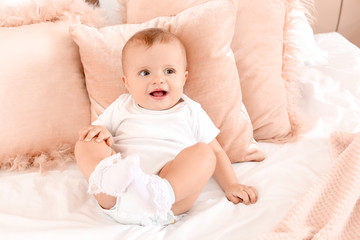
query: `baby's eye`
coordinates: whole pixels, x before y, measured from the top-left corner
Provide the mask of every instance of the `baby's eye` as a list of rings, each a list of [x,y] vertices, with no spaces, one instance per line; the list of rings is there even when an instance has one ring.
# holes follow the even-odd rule
[[[174,74],[175,72],[175,70],[173,69],[166,69],[165,72],[165,74]]]
[[[139,72],[139,75],[142,76],[146,76],[150,74],[150,72],[146,70],[143,70]]]

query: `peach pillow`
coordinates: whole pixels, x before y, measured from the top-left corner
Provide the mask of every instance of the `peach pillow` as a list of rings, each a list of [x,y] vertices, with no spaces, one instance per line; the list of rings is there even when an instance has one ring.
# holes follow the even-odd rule
[[[101,26],[105,24],[101,11],[90,6],[82,0],[28,0],[26,1],[0,1],[0,116],[0,129],[2,136],[0,143],[0,169],[21,170],[32,168],[40,168],[40,171],[62,166],[67,162],[74,160],[72,152],[79,128],[90,123],[90,104],[86,90],[84,76],[77,45],[73,41],[69,33],[69,20],[76,18],[94,26]]]
[[[289,16],[288,12],[295,8],[302,9],[303,7],[298,0],[276,0],[272,1],[266,0],[236,0],[237,5],[237,11],[234,36],[231,45],[235,58],[241,86],[243,100],[252,122],[255,140],[278,142],[288,141],[297,136],[302,123],[301,116],[296,105],[297,89],[297,77],[295,73],[298,64],[294,56],[296,43],[296,39],[291,38],[291,30],[294,19]],[[156,17],[175,15],[189,7],[201,4],[210,0],[189,0],[183,1],[161,0],[118,0],[121,5],[126,6],[126,12],[121,14],[126,15],[127,23],[141,23]],[[302,2],[310,6],[310,0],[302,0]]]
[[[53,150],[64,144],[74,144],[77,138],[77,133],[80,128],[90,122],[90,105],[86,90],[82,67],[77,46],[72,40],[68,32],[69,23],[61,21],[59,22],[47,22],[17,27],[0,28],[0,117],[0,130],[1,134],[0,147],[0,164],[1,168],[13,167],[13,162],[9,161],[9,157],[13,157],[21,155],[34,155]]]
[[[177,35],[183,42],[187,50],[189,77],[184,90],[189,97],[200,103],[221,131],[218,140],[233,162],[239,161],[262,160],[264,155],[253,139],[251,123],[244,108],[242,108],[241,91],[233,54],[230,48],[230,44],[233,34],[235,18],[235,6],[232,0],[214,0],[198,7],[188,9],[175,17],[167,17],[157,18],[142,24],[129,24],[112,26],[98,29],[82,25],[74,26],[71,31],[74,40],[79,46],[81,59],[84,67],[86,82],[92,106],[92,116],[93,120],[110,104],[121,94],[126,92],[121,79],[122,74],[121,61],[121,50],[127,40],[137,31],[151,27],[161,27]]]

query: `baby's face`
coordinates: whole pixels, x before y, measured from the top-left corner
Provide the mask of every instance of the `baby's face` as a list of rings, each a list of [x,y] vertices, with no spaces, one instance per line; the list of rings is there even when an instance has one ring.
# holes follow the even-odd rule
[[[186,57],[184,52],[178,43],[174,41],[166,43],[156,43],[150,47],[136,43],[129,46],[124,61],[125,62],[124,68],[125,76],[122,78],[128,90],[132,95],[136,103],[143,108],[154,110],[163,110],[171,108],[178,103],[183,93],[183,88],[187,79],[188,73],[186,70]]]

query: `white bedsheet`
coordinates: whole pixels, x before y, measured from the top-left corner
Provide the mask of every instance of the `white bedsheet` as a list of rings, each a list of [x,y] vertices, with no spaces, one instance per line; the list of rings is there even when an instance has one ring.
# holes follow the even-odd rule
[[[302,94],[301,106],[313,124],[313,129],[297,142],[279,145],[266,143],[260,144],[267,157],[262,163],[244,163],[234,164],[234,168],[241,183],[256,186],[260,197],[256,204],[248,206],[241,204],[235,205],[228,201],[215,181],[211,180],[190,212],[178,223],[165,227],[152,227],[126,226],[115,223],[98,209],[93,198],[86,193],[87,184],[75,164],[70,165],[63,171],[50,171],[44,177],[36,172],[19,173],[15,172],[0,172],[0,239],[188,239],[242,239],[251,240],[273,228],[282,218],[291,207],[307,190],[331,165],[328,138],[331,132],[336,131],[360,132],[360,50],[337,33],[315,35],[316,40],[321,50],[328,52],[328,65],[320,66],[305,66],[300,70]]]

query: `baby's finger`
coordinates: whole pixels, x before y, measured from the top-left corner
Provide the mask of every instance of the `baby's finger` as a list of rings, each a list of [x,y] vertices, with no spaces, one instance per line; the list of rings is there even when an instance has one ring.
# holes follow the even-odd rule
[[[113,145],[113,141],[112,137],[110,137],[106,140],[106,144],[111,147],[112,143]]]
[[[95,136],[99,134],[100,130],[95,128],[91,128],[87,134],[86,139],[85,137],[85,141],[89,141],[95,137]]]
[[[235,204],[237,204],[241,202],[243,202],[241,201],[243,200],[238,197],[231,194],[227,196],[228,200]]]
[[[257,202],[257,192],[255,188],[251,187],[247,187],[245,190],[247,193],[250,199],[250,202],[253,204]]]
[[[109,139],[110,136],[108,132],[104,131],[100,131],[96,139],[97,142],[107,141],[105,140]]]
[[[237,194],[239,198],[240,198],[242,199],[244,204],[246,205],[250,204],[250,200],[248,195],[247,192],[245,192],[244,190],[242,191]]]
[[[79,131],[79,140],[84,140],[88,133],[92,128],[92,126],[88,126],[83,128]]]
[[[101,142],[107,139],[103,131],[100,131],[97,137],[96,138],[96,142]]]

